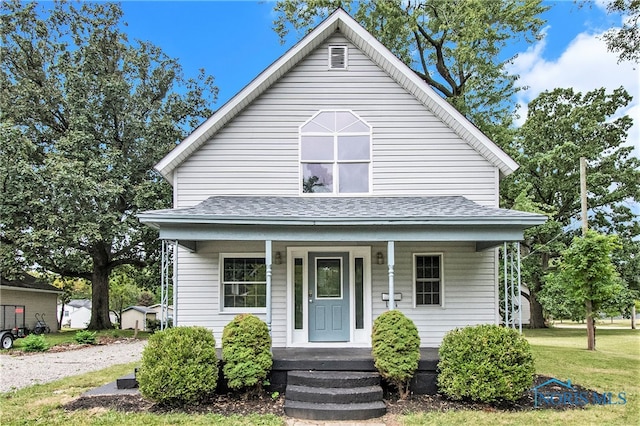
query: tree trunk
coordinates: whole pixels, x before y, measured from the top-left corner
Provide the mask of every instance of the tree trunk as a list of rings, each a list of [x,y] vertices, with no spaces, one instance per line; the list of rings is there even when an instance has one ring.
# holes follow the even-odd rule
[[[538,301],[535,294],[532,291],[529,297],[530,311],[530,328],[546,328],[546,325],[543,313],[543,307]]]
[[[105,262],[102,262],[94,257],[94,266],[92,276],[92,310],[90,323],[87,328],[90,330],[103,330],[112,328],[109,315],[109,277],[110,271]]]
[[[587,330],[587,339],[588,337],[587,348],[589,350],[595,350],[596,346],[595,335],[595,322],[593,317],[593,313],[592,304],[591,300],[586,300],[585,303],[586,312]]]
[[[61,303],[61,307],[60,314],[58,324],[58,330],[62,330],[63,319],[64,315],[65,303],[63,299]]]
[[[636,310],[635,301],[631,308],[631,329],[636,329]]]

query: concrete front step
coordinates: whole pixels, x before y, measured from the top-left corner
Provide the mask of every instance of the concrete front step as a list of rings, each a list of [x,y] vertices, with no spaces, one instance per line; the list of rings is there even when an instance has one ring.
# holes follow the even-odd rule
[[[309,386],[293,385],[288,385],[286,391],[286,398],[293,401],[324,403],[348,404],[381,401],[383,397],[383,393],[382,388],[378,385],[349,388],[322,388]]]
[[[286,400],[284,408],[287,415],[292,417],[311,420],[339,421],[340,420],[365,420],[383,416],[386,412],[386,407],[383,401],[379,401],[364,403],[348,404],[322,403],[316,403]]]
[[[345,388],[350,388],[362,386],[371,386],[380,384],[380,374],[372,372],[357,372],[335,371],[289,371],[287,378],[287,385],[299,385],[316,387]]]

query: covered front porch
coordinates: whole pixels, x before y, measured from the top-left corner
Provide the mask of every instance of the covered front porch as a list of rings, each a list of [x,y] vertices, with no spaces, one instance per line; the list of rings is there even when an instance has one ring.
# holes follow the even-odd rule
[[[401,309],[413,319],[420,331],[423,347],[437,347],[446,330],[473,323],[499,323],[498,294],[498,256],[494,248],[508,242],[521,240],[525,228],[544,222],[543,216],[522,212],[481,206],[463,197],[220,197],[209,198],[195,207],[148,212],[140,217],[141,221],[157,228],[166,246],[163,280],[164,296],[173,284],[174,304],[174,323],[180,325],[198,324],[212,328],[217,337],[232,314],[244,311],[226,306],[225,281],[222,273],[227,259],[236,260],[243,254],[264,261],[264,303],[245,310],[262,317],[271,330],[275,348],[369,348],[371,326],[374,318],[386,309]],[[425,279],[432,282],[430,290],[417,290],[416,260],[434,259],[438,276]],[[329,312],[344,330],[344,334],[324,336],[314,332],[314,319],[327,317]],[[320,267],[340,278],[325,288],[319,288]],[[505,264],[505,278],[518,271],[516,255],[516,268]],[[323,296],[331,303],[317,310]],[[508,301],[506,308],[512,310],[517,305]],[[508,278],[511,289],[517,280]],[[204,271],[205,275],[197,276],[193,271]]]

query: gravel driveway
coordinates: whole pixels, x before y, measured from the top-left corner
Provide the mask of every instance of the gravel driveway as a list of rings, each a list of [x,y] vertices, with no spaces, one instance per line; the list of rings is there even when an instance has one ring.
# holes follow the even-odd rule
[[[0,353],[0,392],[5,392],[26,387],[31,385],[50,382],[66,377],[103,369],[113,365],[124,364],[140,360],[146,340],[126,341],[55,353],[44,353],[14,356]]]

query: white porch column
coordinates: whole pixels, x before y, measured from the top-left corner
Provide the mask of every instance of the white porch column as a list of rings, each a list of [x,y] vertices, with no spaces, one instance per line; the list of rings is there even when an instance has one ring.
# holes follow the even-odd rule
[[[167,240],[162,240],[161,243],[161,303],[160,330],[164,330],[167,324],[166,308],[165,308],[167,301],[168,297],[169,265],[169,246]]]
[[[521,261],[520,242],[516,242],[517,246],[517,273],[518,295],[519,317],[519,332],[522,333],[522,312],[523,308],[522,301],[522,296],[521,273]]]
[[[505,241],[503,245],[503,264],[504,286],[504,319],[505,327],[509,327],[509,309],[508,296],[509,292],[508,283],[507,255],[507,242]]]
[[[177,286],[178,268],[178,258],[179,252],[178,239],[173,242],[173,267],[171,283],[173,287],[173,325],[174,327],[178,326],[178,290]],[[167,295],[168,298],[168,292]]]
[[[395,310],[395,295],[394,274],[395,252],[395,241],[388,241],[387,255],[388,263],[388,287],[389,297],[388,306],[389,310]]]
[[[265,253],[266,275],[266,323],[270,334],[271,334],[272,314],[271,304],[272,272],[272,240],[265,240]]]

